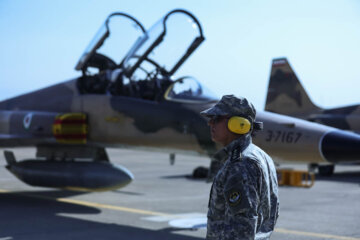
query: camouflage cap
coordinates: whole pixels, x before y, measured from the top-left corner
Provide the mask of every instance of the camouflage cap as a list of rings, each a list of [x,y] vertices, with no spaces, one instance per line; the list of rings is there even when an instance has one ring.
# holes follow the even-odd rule
[[[216,116],[243,116],[241,117],[249,118],[253,123],[254,119],[255,121],[256,111],[253,105],[245,98],[239,97],[239,98],[233,95],[224,95],[220,101],[212,107],[208,109],[201,112],[199,113],[202,115],[207,117]]]

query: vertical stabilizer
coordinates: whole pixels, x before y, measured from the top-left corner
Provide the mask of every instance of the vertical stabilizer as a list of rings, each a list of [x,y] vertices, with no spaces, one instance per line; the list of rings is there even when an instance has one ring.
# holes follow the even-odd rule
[[[286,115],[298,116],[299,115],[313,113],[317,112],[321,109],[314,104],[313,104],[305,90],[298,79],[295,73],[292,69],[286,58],[279,58],[277,59],[273,59],[272,64],[271,74],[269,82],[267,97],[266,101],[265,110]]]

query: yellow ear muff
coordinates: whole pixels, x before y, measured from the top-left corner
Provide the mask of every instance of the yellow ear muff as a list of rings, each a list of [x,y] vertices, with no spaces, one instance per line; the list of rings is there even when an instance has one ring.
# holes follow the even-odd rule
[[[233,116],[235,117],[231,117],[228,121],[228,129],[232,132],[238,134],[245,134],[249,132],[251,128],[251,124],[249,120],[245,118],[237,116]]]

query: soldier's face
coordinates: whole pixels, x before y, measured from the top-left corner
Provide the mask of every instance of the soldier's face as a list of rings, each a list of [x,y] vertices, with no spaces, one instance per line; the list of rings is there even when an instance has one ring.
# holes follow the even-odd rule
[[[228,130],[228,129],[227,125],[229,117],[221,116],[215,116],[209,119],[208,125],[210,126],[211,135],[213,141],[221,144],[224,146],[228,145],[234,138],[234,134]]]

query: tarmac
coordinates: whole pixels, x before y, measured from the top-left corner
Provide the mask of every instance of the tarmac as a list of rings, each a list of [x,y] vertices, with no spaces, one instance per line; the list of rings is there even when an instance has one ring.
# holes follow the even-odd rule
[[[4,167],[6,163],[2,153],[0,157],[0,240],[90,239],[170,239],[181,240],[204,239],[206,234],[206,213],[211,184],[202,179],[195,179],[191,177],[192,172],[197,166],[209,166],[209,159],[196,156],[176,155],[175,165],[170,165],[169,154],[119,149],[108,149],[110,160],[127,168],[135,175],[134,181],[123,189],[106,192],[78,192],[29,186],[21,182]],[[280,187],[280,216],[271,239],[288,240],[322,239],[349,240],[360,240],[360,166],[337,166],[334,175],[330,177],[317,176],[314,186],[310,188],[294,187]],[[17,159],[30,158],[35,155],[35,150],[31,148],[14,149]],[[305,169],[305,165],[285,165],[296,169]]]

